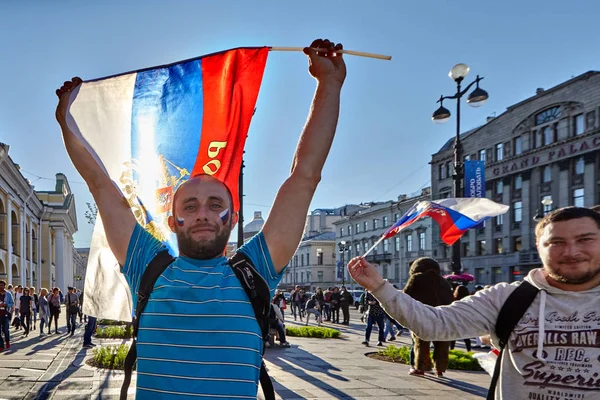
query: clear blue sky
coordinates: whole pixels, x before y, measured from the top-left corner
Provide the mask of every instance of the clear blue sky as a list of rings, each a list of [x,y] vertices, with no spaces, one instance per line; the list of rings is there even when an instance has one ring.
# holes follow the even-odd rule
[[[38,190],[52,189],[55,172],[65,172],[76,195],[79,227],[75,246],[87,247],[92,233],[82,214],[91,196],[67,156],[54,115],[56,100],[54,91],[65,80],[76,75],[88,79],[171,62],[237,46],[305,46],[319,36],[342,42],[347,49],[393,55],[391,62],[347,56],[348,75],[343,92],[342,109],[336,138],[311,208],[339,206],[343,204],[392,199],[403,193],[413,193],[430,181],[429,158],[454,132],[454,119],[440,127],[429,120],[440,94],[452,94],[455,86],[446,74],[455,63],[464,62],[471,66],[471,78],[478,74],[486,77],[481,86],[491,94],[488,104],[476,110],[465,106],[462,118],[463,131],[482,124],[488,115],[503,113],[506,107],[534,94],[537,87],[547,88],[589,70],[600,69],[597,28],[600,3],[596,0],[572,2],[556,1],[350,1],[162,1],[0,1],[0,76],[2,91],[0,98],[0,141],[11,145],[10,155]],[[247,223],[256,209],[266,215],[278,188],[286,177],[297,140],[304,123],[315,84],[307,74],[305,56],[300,53],[270,53],[246,147],[245,216]]]

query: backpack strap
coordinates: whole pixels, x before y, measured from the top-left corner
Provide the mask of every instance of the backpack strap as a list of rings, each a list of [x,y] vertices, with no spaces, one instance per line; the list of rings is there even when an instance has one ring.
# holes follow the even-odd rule
[[[504,350],[508,343],[510,335],[522,317],[533,302],[539,291],[536,287],[526,281],[522,281],[517,287],[509,296],[504,303],[498,315],[495,328],[496,335],[499,339],[500,350],[495,365],[490,386],[488,391],[487,400],[494,400],[496,387],[498,382]]]
[[[242,252],[236,252],[229,260],[229,264],[245,291],[252,305],[257,322],[261,330],[263,341],[267,339],[270,327],[269,321],[270,305],[270,289],[264,278],[257,272],[249,258]],[[260,382],[262,387],[265,400],[275,400],[274,387],[266,369],[264,361],[262,361],[260,373]],[[263,355],[265,349],[263,344]]]
[[[120,399],[126,400],[128,388],[130,384],[133,367],[137,357],[137,352],[136,347],[139,322],[140,317],[147,303],[151,293],[157,280],[164,271],[174,260],[167,250],[163,250],[154,257],[147,266],[142,276],[139,284],[136,310],[132,325],[133,331],[133,341],[125,360],[124,367],[125,377],[121,388]]]

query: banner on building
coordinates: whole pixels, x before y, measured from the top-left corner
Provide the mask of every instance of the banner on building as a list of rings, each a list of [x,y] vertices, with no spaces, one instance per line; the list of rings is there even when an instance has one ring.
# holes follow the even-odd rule
[[[485,198],[485,161],[464,161],[464,182],[465,188],[464,197],[471,198]]]
[[[337,265],[336,276],[338,281],[339,281],[343,280],[344,272],[344,266],[342,262],[338,260]]]

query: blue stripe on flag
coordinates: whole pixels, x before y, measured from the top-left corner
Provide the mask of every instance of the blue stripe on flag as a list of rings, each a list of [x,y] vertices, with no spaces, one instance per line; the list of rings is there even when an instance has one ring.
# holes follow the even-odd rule
[[[203,97],[201,60],[195,60],[165,68],[151,70],[138,73],[135,86],[132,111],[132,155],[133,159],[139,159],[144,147],[143,141],[150,140],[154,141],[157,154],[161,154],[166,157],[169,175],[180,178],[180,169],[184,168],[191,172],[197,157],[200,141],[203,113]],[[152,126],[148,126],[150,120]]]

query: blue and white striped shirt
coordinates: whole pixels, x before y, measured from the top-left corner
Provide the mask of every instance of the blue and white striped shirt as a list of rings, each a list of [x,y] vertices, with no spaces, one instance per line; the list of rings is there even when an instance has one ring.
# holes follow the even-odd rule
[[[137,348],[137,386],[136,395],[144,399],[156,398],[165,399],[183,398],[240,399],[256,399],[257,394],[263,344],[260,330],[255,318],[253,309],[244,290],[225,257],[203,260],[178,257],[159,277],[146,307],[140,319]],[[122,270],[130,286],[135,308],[139,283],[145,268],[158,252],[166,248],[138,224],[134,230],[128,248],[126,262]],[[256,269],[268,283],[272,294],[283,275],[275,273],[262,231],[239,250],[249,257]]]

